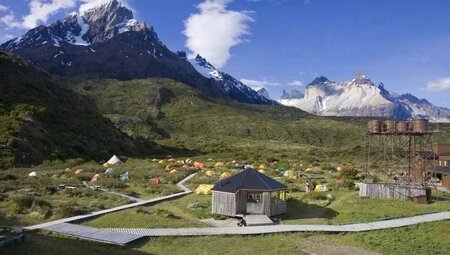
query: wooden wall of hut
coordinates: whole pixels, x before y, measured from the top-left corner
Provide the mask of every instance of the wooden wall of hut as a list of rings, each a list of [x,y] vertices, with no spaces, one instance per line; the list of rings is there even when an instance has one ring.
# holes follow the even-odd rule
[[[226,215],[231,216],[235,216],[236,214],[236,194],[232,193],[220,192],[216,191],[212,191],[212,213]]]
[[[365,197],[381,199],[409,199],[420,196],[427,196],[427,200],[430,201],[431,199],[431,188],[425,188],[405,186],[397,185],[393,184],[379,183],[371,183],[369,184],[365,183],[361,183],[359,193],[359,197]]]

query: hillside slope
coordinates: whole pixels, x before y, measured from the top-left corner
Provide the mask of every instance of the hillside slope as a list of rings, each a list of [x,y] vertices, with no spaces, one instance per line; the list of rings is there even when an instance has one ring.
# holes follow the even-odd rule
[[[78,95],[69,90],[63,88],[48,74],[26,63],[17,57],[0,51],[0,168],[15,165],[37,163],[45,159],[57,159],[81,157],[93,159],[105,158],[113,154],[135,154],[139,147],[150,149],[150,143],[145,142],[141,146],[114,127],[110,121],[100,115],[94,106],[87,102],[85,98]]]

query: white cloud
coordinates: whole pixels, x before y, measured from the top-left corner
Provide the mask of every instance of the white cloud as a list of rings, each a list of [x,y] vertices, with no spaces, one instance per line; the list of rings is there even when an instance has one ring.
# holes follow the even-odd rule
[[[0,4],[0,11],[7,11],[9,8],[6,6]]]
[[[279,86],[282,84],[275,82],[269,82],[264,80],[258,81],[260,80],[243,79],[239,80],[244,84],[250,87],[255,90],[258,90],[264,87],[269,86]]]
[[[59,11],[63,9],[71,8],[76,6],[76,0],[53,0],[50,2],[44,2],[40,0],[31,0],[29,4],[30,9],[30,13],[23,17],[22,26],[25,28],[33,28],[37,26],[39,22],[46,23],[50,16],[54,15]]]
[[[10,34],[3,34],[5,35],[0,35],[0,43],[1,43],[5,42],[14,38],[16,36],[14,36]]]
[[[437,92],[450,90],[450,77],[446,77],[446,78],[437,79],[432,81],[427,82],[426,86],[426,90],[434,92]]]
[[[297,80],[292,80],[294,81],[288,82],[288,85],[293,86],[303,86],[303,83],[301,81]]]
[[[78,0],[82,3],[79,7],[79,13],[83,13],[88,10],[109,2],[111,1],[109,0]],[[129,5],[127,0],[119,0],[119,3],[126,7],[130,9],[134,12],[134,11]]]
[[[191,14],[185,22],[185,29],[183,32],[187,38],[186,45],[191,52],[189,57],[191,58],[198,54],[205,58],[211,63],[218,68],[223,67],[231,56],[230,51],[231,48],[245,41],[242,36],[249,34],[249,23],[255,21],[249,16],[251,12],[245,11],[235,11],[227,9],[227,5],[232,0],[206,0],[197,6],[199,13]]]
[[[18,21],[12,11],[7,15],[0,18],[0,21],[4,23],[8,28],[17,28],[30,29],[35,27],[41,24],[46,24],[49,18],[62,10],[74,8],[79,4],[79,12],[81,13],[87,10],[95,7],[110,1],[111,0],[53,0],[49,1],[39,0],[31,0],[28,5],[29,7],[29,12]],[[126,0],[121,0],[120,3],[125,6],[129,8],[129,6]],[[2,7],[8,8],[7,7],[0,5],[0,10],[7,10]]]

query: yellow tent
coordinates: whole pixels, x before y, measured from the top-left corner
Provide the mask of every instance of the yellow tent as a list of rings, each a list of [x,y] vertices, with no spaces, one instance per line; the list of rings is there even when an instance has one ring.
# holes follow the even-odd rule
[[[174,169],[169,172],[169,173],[173,175],[174,174],[178,171]]]
[[[110,167],[110,164],[106,162],[106,163],[103,164],[103,167],[108,168]]]
[[[264,174],[265,172],[265,170],[264,169],[260,169],[257,171]]]
[[[354,184],[356,188],[360,189],[360,184],[362,184],[358,181],[355,181]]]
[[[231,176],[232,174],[230,172],[226,171],[227,172],[223,172],[220,176],[220,178],[226,178]]]
[[[259,169],[265,169],[267,167],[263,164],[262,163],[259,167]]]
[[[217,162],[215,165],[215,167],[223,167],[224,166],[224,162]]]
[[[328,190],[326,185],[317,185],[314,190],[316,192],[324,192]]]
[[[171,158],[167,161],[172,162],[176,160],[172,158]]]
[[[341,172],[343,169],[343,167],[339,166],[338,166],[336,170],[339,172]]]
[[[159,161],[155,158],[151,160],[153,161],[151,162],[154,162]]]
[[[307,173],[309,173],[313,172],[313,169],[312,168],[308,168],[304,171]]]
[[[209,195],[211,194],[211,190],[213,187],[213,185],[206,184],[202,184],[198,186],[195,191],[197,193],[195,194],[202,195]]]
[[[158,163],[160,164],[164,164],[166,162],[164,160],[160,160]]]
[[[209,170],[204,173],[208,176],[212,176],[215,175],[215,172],[211,170]]]

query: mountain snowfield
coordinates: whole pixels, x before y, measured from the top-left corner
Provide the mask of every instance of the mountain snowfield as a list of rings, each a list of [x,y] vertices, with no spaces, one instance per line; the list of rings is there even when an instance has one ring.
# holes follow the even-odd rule
[[[323,116],[367,116],[388,117],[398,119],[424,118],[434,122],[450,122],[450,110],[445,108],[435,106],[423,99],[419,99],[411,94],[407,94],[399,95],[395,93],[387,91],[381,82],[377,87],[366,74],[358,73],[355,78],[350,81],[339,83],[330,81],[326,78],[322,76],[315,79],[305,87],[304,95],[295,90],[291,94],[284,92],[282,98],[277,101],[283,105],[296,107],[313,114]]]

